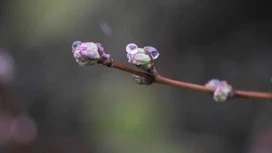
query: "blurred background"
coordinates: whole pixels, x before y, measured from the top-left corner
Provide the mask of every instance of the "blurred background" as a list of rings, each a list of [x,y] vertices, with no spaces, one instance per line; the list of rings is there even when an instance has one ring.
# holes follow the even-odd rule
[[[212,97],[203,93],[160,85],[144,86],[138,85],[133,82],[130,74],[97,65],[90,67],[82,68],[74,61],[71,50],[72,42],[76,40],[101,42],[108,53],[112,54],[115,60],[127,63],[125,48],[127,44],[133,42],[142,47],[148,45],[156,47],[160,51],[160,56],[156,61],[157,69],[162,75],[179,80],[201,84],[205,84],[209,79],[216,78],[226,80],[236,88],[250,90],[271,91],[272,42],[272,12],[267,0],[227,0],[223,1],[211,0],[70,0],[23,0],[19,1],[3,0],[0,3],[0,146],[0,153],[187,153],[272,153],[272,103],[264,100],[248,100],[236,99],[224,104],[215,103]]]

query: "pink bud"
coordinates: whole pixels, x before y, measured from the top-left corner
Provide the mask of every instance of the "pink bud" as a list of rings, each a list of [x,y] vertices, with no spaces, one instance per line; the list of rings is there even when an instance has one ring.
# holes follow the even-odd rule
[[[101,57],[104,53],[104,50],[101,44],[99,44],[91,42],[83,42],[77,41],[73,43],[72,48],[73,55],[77,63],[81,66],[85,66],[89,65],[90,66],[95,64],[99,61]]]

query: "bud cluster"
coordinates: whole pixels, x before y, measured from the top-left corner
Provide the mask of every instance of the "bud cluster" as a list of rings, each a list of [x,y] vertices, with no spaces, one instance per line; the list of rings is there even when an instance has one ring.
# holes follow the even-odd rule
[[[109,54],[105,54],[104,49],[100,43],[88,42],[75,41],[72,45],[72,52],[75,59],[77,63],[81,66],[91,66],[95,64],[101,64],[105,65],[110,66],[112,62],[112,59],[110,55]]]
[[[230,98],[234,96],[233,90],[232,86],[231,86],[225,81],[221,81],[217,79],[213,79],[209,81],[205,86],[213,89],[214,90],[213,99],[217,102],[225,102]]]
[[[136,44],[132,43],[131,43],[126,46],[126,50],[127,54],[128,62],[133,64],[135,65],[146,72],[150,73],[155,73],[154,64],[154,60],[158,58],[160,54],[159,53],[156,48],[149,46],[147,46],[143,48],[139,48]],[[140,84],[144,84],[149,85],[153,83],[152,79],[150,79],[134,75],[133,74],[133,79],[136,83]]]

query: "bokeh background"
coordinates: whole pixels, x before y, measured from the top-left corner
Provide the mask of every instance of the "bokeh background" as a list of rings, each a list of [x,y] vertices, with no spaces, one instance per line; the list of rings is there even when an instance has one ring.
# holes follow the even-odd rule
[[[138,85],[133,82],[130,74],[97,65],[92,67],[80,68],[73,59],[71,51],[71,45],[74,40],[101,42],[107,51],[112,54],[115,60],[127,63],[125,48],[127,44],[133,42],[140,46],[152,45],[160,51],[160,56],[156,61],[157,68],[160,74],[175,79],[201,84],[205,84],[211,77],[226,80],[235,87],[241,89],[267,91],[271,91],[272,39],[272,21],[269,1],[259,0],[136,0],[23,0],[19,1],[7,0],[0,2],[0,106],[0,153],[7,153],[192,153],[272,153],[272,103],[264,100],[248,100],[236,99],[224,104],[215,103],[212,97],[203,93],[160,85],[144,86]]]

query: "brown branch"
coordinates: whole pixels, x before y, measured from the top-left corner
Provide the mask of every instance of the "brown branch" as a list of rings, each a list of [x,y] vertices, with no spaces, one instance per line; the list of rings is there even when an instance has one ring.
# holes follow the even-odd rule
[[[247,91],[239,90],[235,89],[234,91],[236,95],[242,98],[251,99],[261,99],[268,100],[272,100],[272,93],[264,92],[251,91]]]
[[[122,64],[115,61],[113,61],[111,67],[113,67],[120,70],[131,73],[132,74],[133,74],[143,77],[150,77],[147,75],[148,74],[144,72],[133,68],[127,67],[127,66]]]
[[[181,87],[187,89],[200,91],[208,93],[213,93],[213,90],[211,88],[205,87],[206,86],[196,84],[190,83],[174,80],[160,76],[161,75],[157,75],[155,78],[155,80],[157,83],[164,84],[170,86]]]
[[[155,75],[154,77],[154,81],[160,84],[162,84],[170,86],[183,88],[198,91],[205,92],[211,94],[214,92],[213,89],[207,87],[203,85],[201,85],[190,83],[174,80],[164,77],[160,75]],[[260,92],[250,91],[246,91],[234,89],[235,98],[236,97],[237,97],[249,99],[255,99],[272,100],[272,93]],[[115,61],[114,60],[111,67],[133,74],[144,77],[151,77],[146,73],[141,71],[134,68],[131,68]]]
[[[78,41],[75,41],[72,46],[72,52],[75,59],[78,64],[82,66],[90,66],[96,64],[101,64],[108,67],[112,67],[123,71],[131,73],[137,75],[132,77],[136,83],[149,85],[154,82],[170,86],[183,88],[198,91],[205,92],[213,95],[214,100],[218,102],[224,102],[229,99],[235,97],[245,98],[250,99],[257,99],[272,100],[272,93],[248,91],[239,90],[235,89],[225,81],[221,81],[217,79],[210,80],[206,85],[201,85],[179,81],[167,78],[159,75],[155,69],[155,66],[153,54],[154,52],[157,56],[155,59],[157,58],[159,54],[156,49],[152,47],[146,48],[145,52],[149,55],[151,67],[147,67],[143,65],[138,65],[135,58],[132,63],[132,60],[136,54],[132,56],[129,54],[131,48],[128,49],[126,48],[128,58],[130,63],[137,65],[138,69],[128,67],[124,65],[113,60],[110,54],[106,54],[101,44],[97,43],[90,42],[86,43]],[[94,50],[90,49],[96,45],[99,50]],[[138,47],[134,44],[129,44],[133,48]],[[97,58],[97,53],[100,57],[98,60]]]

